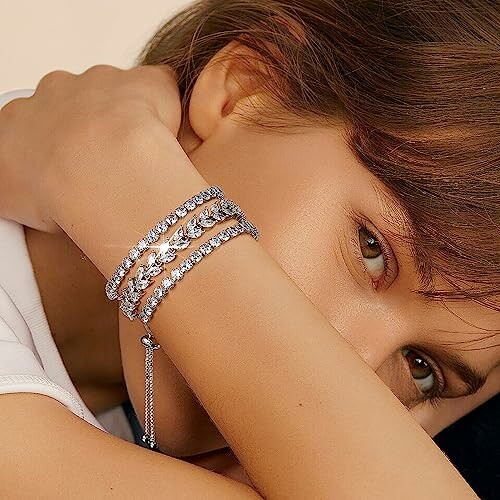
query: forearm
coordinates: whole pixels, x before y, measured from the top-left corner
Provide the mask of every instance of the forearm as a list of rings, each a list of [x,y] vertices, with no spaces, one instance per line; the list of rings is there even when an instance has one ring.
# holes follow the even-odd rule
[[[158,340],[200,399],[262,494],[268,498],[343,498],[364,496],[402,498],[409,490],[415,496],[442,498],[467,498],[475,496],[463,479],[390,391],[256,241],[244,234],[222,246],[188,274],[157,310],[150,326]],[[125,254],[149,228],[185,199],[209,185],[180,152],[180,146],[160,128],[150,128],[147,135],[128,136],[129,141],[116,142],[78,158],[76,168],[84,162],[96,162],[95,177],[79,175],[78,170],[68,180],[68,191],[58,196],[53,209],[54,219],[91,259],[106,277],[110,276]],[[121,173],[137,172],[135,179],[121,177]]]

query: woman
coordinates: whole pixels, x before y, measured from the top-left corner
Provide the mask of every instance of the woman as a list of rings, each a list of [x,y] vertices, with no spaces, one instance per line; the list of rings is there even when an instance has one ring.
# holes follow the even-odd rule
[[[400,498],[408,487],[417,495],[428,494],[432,483],[434,497],[462,498],[471,493],[445,458],[412,422],[418,422],[432,435],[498,392],[498,351],[493,334],[498,328],[497,278],[498,250],[493,227],[498,214],[496,154],[498,128],[494,112],[494,11],[442,9],[443,24],[428,18],[424,1],[411,12],[380,10],[358,4],[350,8],[331,2],[201,2],[159,31],[139,62],[171,65],[177,72],[175,86],[155,69],[145,68],[127,76],[109,68],[96,68],[78,76],[58,73],[42,80],[33,99],[15,101],[3,109],[2,153],[16,169],[1,161],[11,188],[2,193],[2,216],[51,234],[61,227],[107,278],[141,232],[163,213],[212,181],[239,203],[262,233],[259,245],[248,237],[233,241],[201,265],[158,310],[151,325],[165,352],[155,360],[157,437],[162,451],[181,458],[230,445],[252,480],[254,490],[181,462],[139,449],[100,434],[49,399],[34,395],[4,396],[5,442],[12,445],[8,477],[16,480],[17,463],[26,466],[41,496],[78,488],[87,496],[163,494],[168,486],[173,496],[252,497],[317,498],[367,495]],[[117,404],[126,396],[119,378],[122,362],[128,393],[137,410],[142,410],[143,354],[140,324],[128,322],[104,301],[102,278],[80,264],[80,256],[65,236],[29,231],[25,232],[50,319],[69,372],[80,373],[83,400],[96,413]],[[432,41],[456,41],[449,52],[468,56],[466,65],[437,51]],[[75,312],[60,307],[83,276],[80,301]],[[21,129],[28,144],[38,144],[36,159],[41,171],[33,171],[34,155],[14,145]],[[483,374],[483,380],[459,381],[465,361]],[[30,455],[11,438],[13,427],[30,440]],[[98,456],[77,470],[80,457],[98,445]],[[87,306],[102,299],[98,321],[88,317]],[[60,437],[52,447],[41,437],[43,428]],[[446,401],[437,409],[423,402],[440,394]],[[52,462],[35,468],[37,453],[52,456]],[[47,111],[43,129],[31,119],[42,109]],[[411,448],[413,468],[397,468]],[[461,370],[452,371],[451,356],[461,353]],[[54,283],[53,272],[62,270],[66,281]],[[103,336],[100,326],[105,319],[113,332]],[[458,42],[468,35],[476,50]],[[177,105],[175,87],[179,87],[183,107]],[[198,457],[190,461],[218,470]],[[32,188],[34,178],[44,182],[38,190]],[[417,52],[411,38],[424,43]],[[478,70],[484,78],[478,95]],[[19,201],[32,193],[31,205]],[[54,268],[43,267],[52,255]],[[222,272],[232,286],[219,281]],[[414,28],[403,34],[397,26]],[[398,440],[386,439],[391,430]],[[5,491],[15,497],[10,483]],[[462,108],[456,107],[459,90]]]

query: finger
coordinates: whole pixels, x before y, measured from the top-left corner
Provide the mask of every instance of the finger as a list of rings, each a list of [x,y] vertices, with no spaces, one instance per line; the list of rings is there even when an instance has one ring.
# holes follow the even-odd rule
[[[175,71],[171,66],[165,65],[143,65],[132,69],[142,81],[142,85],[144,96],[150,103],[156,115],[164,125],[166,125],[176,136],[180,126],[181,118],[181,98],[177,80],[177,75]]]
[[[60,87],[69,77],[74,78],[75,75],[67,71],[63,70],[53,70],[42,77],[38,83],[35,90],[35,94],[39,92],[44,90],[49,89],[56,87]]]

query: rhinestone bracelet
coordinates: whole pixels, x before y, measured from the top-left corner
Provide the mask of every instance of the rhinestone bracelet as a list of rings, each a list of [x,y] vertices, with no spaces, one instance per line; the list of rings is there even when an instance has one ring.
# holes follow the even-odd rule
[[[146,289],[153,283],[153,279],[162,272],[165,264],[175,259],[178,251],[185,249],[190,245],[192,240],[199,238],[204,234],[205,230],[229,218],[235,218],[239,220],[244,217],[244,213],[238,205],[231,200],[224,198],[218,202],[213,203],[210,207],[205,209],[198,215],[194,215],[184,226],[180,226],[170,238],[162,243],[153,250],[147,258],[146,264],[141,266],[137,269],[135,277],[129,278],[127,286],[119,296],[120,309],[126,317],[132,320],[138,317],[137,309],[141,298],[145,293]]]
[[[138,242],[129,252],[116,269],[106,284],[105,290],[107,297],[111,300],[115,300],[119,298],[119,294],[118,290],[125,277],[133,266],[150,246],[159,240],[161,234],[165,233],[169,227],[173,225],[180,219],[184,217],[198,206],[215,198],[223,199],[224,195],[223,190],[217,186],[210,186],[210,187],[198,193],[177,207],[174,212],[170,213],[162,220],[157,223],[153,228],[149,230],[145,237]]]
[[[225,242],[241,233],[246,232],[252,235],[258,241],[258,231],[256,227],[245,218],[241,218],[237,223],[221,231],[212,237],[195,250],[176,267],[170,271],[170,276],[163,278],[160,285],[155,288],[152,295],[148,297],[138,316],[144,324],[147,323],[158,306],[168,293],[183,276],[206,256]]]
[[[202,259],[224,243],[245,232],[251,234],[254,239],[258,241],[259,233],[256,227],[243,217],[234,225],[221,231],[204,243],[196,250],[191,253],[189,257],[182,261],[180,265],[172,270],[169,277],[163,279],[160,286],[156,287],[153,293],[147,300],[139,315],[147,334],[140,339],[145,349],[145,395],[144,418],[144,433],[142,439],[146,446],[155,451],[159,450],[156,440],[155,432],[154,411],[153,359],[154,350],[159,349],[160,347],[147,323],[148,323],[157,307],[179,280]]]

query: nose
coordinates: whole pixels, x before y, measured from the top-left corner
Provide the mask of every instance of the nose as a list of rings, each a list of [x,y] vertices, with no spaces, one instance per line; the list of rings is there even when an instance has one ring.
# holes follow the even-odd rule
[[[409,336],[410,328],[404,319],[396,314],[385,311],[384,313],[378,314],[357,314],[357,318],[352,318],[342,324],[333,322],[335,327],[356,352],[373,370],[377,372],[386,360],[410,341]]]

